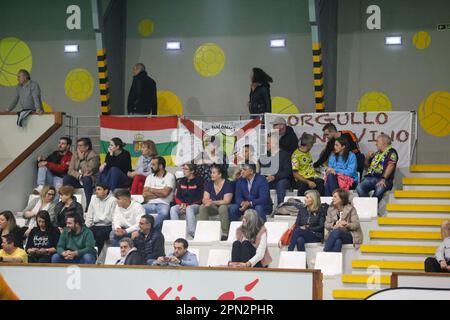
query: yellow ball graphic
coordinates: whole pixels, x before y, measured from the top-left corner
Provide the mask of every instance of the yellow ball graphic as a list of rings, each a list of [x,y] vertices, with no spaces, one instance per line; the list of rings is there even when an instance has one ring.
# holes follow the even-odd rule
[[[177,95],[170,91],[157,91],[157,111],[158,115],[183,115],[183,107],[181,102]]]
[[[392,111],[392,105],[389,99],[384,93],[380,92],[368,92],[362,96],[358,104],[358,112],[371,112],[388,111]]]
[[[450,92],[439,91],[431,94],[421,102],[419,109],[419,115],[418,119],[421,126],[428,134],[439,137],[444,137],[450,134]]]
[[[416,48],[421,50],[425,49],[429,46],[431,42],[431,38],[429,34],[427,32],[423,31],[418,31],[413,37],[413,43]]]
[[[85,69],[77,68],[70,71],[66,77],[65,82],[65,92],[67,96],[72,100],[77,102],[81,102],[86,100],[91,97],[93,92],[94,82],[92,75]]]
[[[139,34],[143,37],[148,37],[153,33],[154,29],[154,23],[149,19],[144,19],[140,21],[138,27]]]
[[[299,113],[299,109],[293,104],[293,102],[286,98],[282,97],[273,97],[272,100],[272,113],[285,114],[295,114]]]
[[[43,101],[42,104],[44,112],[53,112],[53,108],[45,101]]]
[[[32,57],[31,52],[27,44],[18,38],[9,37],[1,40],[0,43],[0,85],[5,86],[14,86],[18,84],[17,79],[17,73],[20,69],[24,69],[31,73],[32,63]]]
[[[193,63],[196,70],[201,76],[206,77],[212,77],[218,75],[222,70],[225,64],[225,55],[223,50],[217,45],[213,43],[206,43],[198,47],[194,55],[194,59]]]

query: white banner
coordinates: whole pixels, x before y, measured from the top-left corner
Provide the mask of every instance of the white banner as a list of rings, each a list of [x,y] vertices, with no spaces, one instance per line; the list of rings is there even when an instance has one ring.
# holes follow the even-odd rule
[[[6,282],[11,289],[20,299],[29,300],[180,300],[309,300],[322,298],[322,289],[321,274],[319,270],[250,269],[246,270],[221,268],[189,268],[114,266],[105,267],[95,266],[69,266],[45,265],[35,266],[31,265],[15,266],[5,265],[1,267],[1,272]]]
[[[254,146],[253,159],[255,164],[259,156],[259,152],[260,130],[260,119],[237,121],[211,122],[198,121],[180,118],[178,126],[178,139],[176,159],[176,164],[179,165],[193,161],[198,164],[201,159],[209,156],[213,153],[217,158],[217,163],[221,163],[225,161],[228,163],[233,163],[236,156],[242,154],[244,145],[248,144]]]
[[[338,130],[350,130],[354,132],[358,138],[361,151],[366,154],[370,151],[376,151],[375,141],[377,136],[381,133],[385,133],[391,137],[393,141],[393,147],[396,149],[399,156],[398,167],[408,167],[410,162],[412,131],[412,122],[413,116],[411,112],[340,112],[338,113],[317,113],[295,114],[265,114],[265,123],[269,129],[270,123],[277,117],[284,117],[287,121],[287,125],[291,126],[299,137],[305,132],[312,134],[316,137],[316,143],[311,151],[314,159],[317,160],[321,151],[325,147],[326,139],[322,131],[323,126],[328,123],[334,123]]]

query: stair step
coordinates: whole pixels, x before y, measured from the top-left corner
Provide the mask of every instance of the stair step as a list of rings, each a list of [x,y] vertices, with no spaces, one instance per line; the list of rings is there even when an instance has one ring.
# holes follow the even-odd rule
[[[403,185],[450,185],[450,178],[403,178],[402,181]]]
[[[403,212],[433,212],[446,213],[450,213],[450,205],[425,204],[387,204],[386,206],[386,210],[388,211]]]
[[[412,226],[410,225],[419,226],[441,226],[442,222],[450,219],[446,218],[407,218],[379,217],[378,220],[378,224],[381,225],[407,225]]]
[[[378,284],[389,285],[391,277],[388,275],[376,276],[364,275],[350,274],[348,275],[342,275],[342,282],[344,283],[363,284],[367,284],[370,276],[372,281],[371,284]]]
[[[418,164],[414,165],[410,165],[410,172],[436,172],[449,173],[450,171],[450,165],[446,164],[422,164],[416,165]]]
[[[441,240],[442,238],[440,232],[428,232],[406,231],[393,231],[378,230],[374,231],[369,231],[369,235],[371,239],[408,239],[429,240]]]
[[[397,261],[375,260],[352,260],[352,268],[366,269],[370,267],[378,267],[379,269],[406,270],[419,270],[424,271],[424,261]]]
[[[398,190],[394,191],[394,197],[397,198],[417,198],[424,199],[422,198],[435,199],[450,199],[450,191],[438,191],[418,190]]]
[[[364,299],[376,292],[378,291],[376,290],[333,290],[332,295],[334,299]]]
[[[437,247],[435,246],[412,246],[390,245],[361,245],[359,250],[363,253],[388,253],[411,254],[418,254],[431,255],[435,254]]]

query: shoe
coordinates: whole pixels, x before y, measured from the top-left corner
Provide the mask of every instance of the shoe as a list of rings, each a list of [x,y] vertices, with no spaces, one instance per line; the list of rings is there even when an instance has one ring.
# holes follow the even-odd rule
[[[228,237],[224,235],[221,236],[221,241],[226,241]]]

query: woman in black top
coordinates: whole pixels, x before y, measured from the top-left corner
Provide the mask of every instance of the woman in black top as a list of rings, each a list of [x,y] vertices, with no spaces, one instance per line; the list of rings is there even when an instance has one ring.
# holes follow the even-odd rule
[[[112,138],[109,144],[108,152],[106,155],[105,162],[100,168],[99,182],[105,184],[113,191],[117,188],[126,187],[130,186],[130,180],[127,175],[130,170],[131,172],[131,158],[130,154],[127,150],[123,150],[125,145],[120,138]]]
[[[257,114],[270,113],[272,110],[271,104],[270,85],[274,80],[260,68],[253,68],[253,72],[251,80],[252,81],[251,88],[248,105],[250,114]]]
[[[59,230],[51,224],[50,216],[47,210],[42,210],[37,213],[36,218],[37,226],[32,229],[28,237],[25,250],[28,254],[28,263],[51,263],[51,257],[56,251],[57,244],[60,236]]]
[[[11,211],[7,210],[0,213],[0,236],[5,236],[11,233],[14,237],[14,246],[19,248],[23,248],[24,236],[24,232],[27,228],[21,228],[17,226],[15,217]]]

